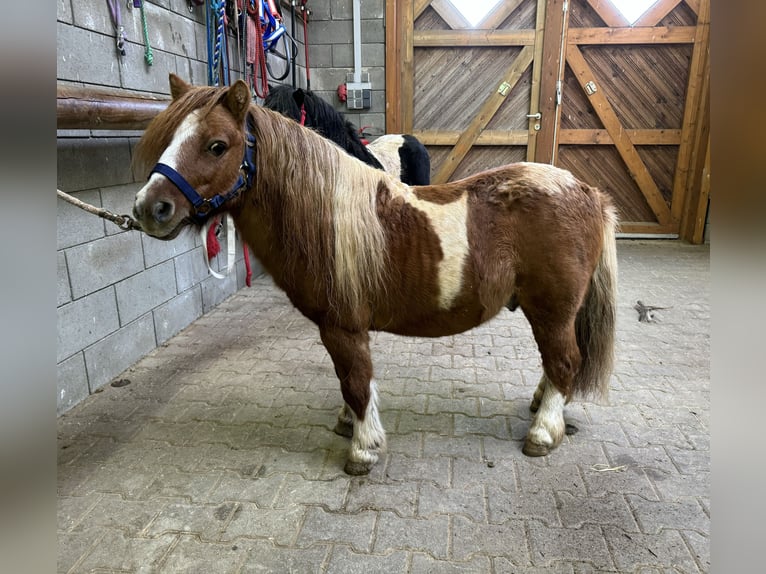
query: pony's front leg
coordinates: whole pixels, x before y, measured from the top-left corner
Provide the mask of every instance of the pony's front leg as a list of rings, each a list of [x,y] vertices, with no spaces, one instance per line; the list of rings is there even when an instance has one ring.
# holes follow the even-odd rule
[[[369,349],[369,337],[367,332],[352,332],[336,327],[320,329],[321,338],[333,361],[336,373],[340,381],[341,389],[345,404],[340,412],[335,432],[344,436],[351,436],[351,444],[348,460],[344,469],[346,473],[353,475],[362,475],[370,472],[385,445],[385,432],[381,423],[377,405],[378,397],[375,383],[372,379],[372,364]]]
[[[544,456],[561,443],[566,429],[563,412],[566,401],[564,396],[544,374],[536,391],[530,408],[535,414],[526,438],[522,451],[526,456]]]

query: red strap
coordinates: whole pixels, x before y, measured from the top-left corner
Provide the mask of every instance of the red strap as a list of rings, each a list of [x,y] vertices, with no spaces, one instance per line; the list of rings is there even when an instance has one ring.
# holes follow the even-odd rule
[[[300,125],[305,127],[306,113],[305,107],[302,103],[301,108],[301,112]]]

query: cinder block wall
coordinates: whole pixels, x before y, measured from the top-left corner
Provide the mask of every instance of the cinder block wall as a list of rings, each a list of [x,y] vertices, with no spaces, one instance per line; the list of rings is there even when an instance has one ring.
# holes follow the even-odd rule
[[[241,244],[237,248],[236,270],[222,281],[209,275],[201,242],[195,233],[187,233],[170,242],[162,242],[135,231],[126,232],[106,221],[59,200],[57,216],[58,289],[57,410],[61,414],[115,377],[245,284],[245,268]],[[57,3],[57,78],[60,85],[103,86],[157,94],[169,94],[168,73],[173,72],[195,84],[207,84],[207,59],[205,9],[197,6],[190,13],[187,0],[160,0],[144,3],[153,63],[150,67],[145,60],[141,12],[118,0],[126,36],[126,57],[117,55],[112,20],[105,0],[62,0]],[[131,170],[131,153],[142,132],[83,130],[58,130],[58,188],[86,202],[120,214],[130,213],[135,193],[142,184]],[[225,251],[211,265],[221,271],[226,265]],[[257,260],[251,258],[254,276],[262,272]],[[232,59],[233,79],[239,77],[238,68]],[[302,53],[302,28],[298,36]],[[220,241],[225,250],[225,232]]]
[[[308,37],[311,89],[341,112],[358,127],[371,126],[378,135],[385,132],[385,0],[361,0],[361,11],[362,71],[369,73],[372,86],[372,107],[368,110],[348,110],[338,97],[337,92],[338,85],[346,82],[346,74],[354,71],[353,42],[353,25],[352,0],[309,1],[311,12]]]

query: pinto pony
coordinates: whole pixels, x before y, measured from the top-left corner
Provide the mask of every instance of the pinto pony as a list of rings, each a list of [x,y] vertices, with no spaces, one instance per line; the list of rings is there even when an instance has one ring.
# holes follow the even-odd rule
[[[345,471],[350,474],[368,474],[385,444],[369,347],[369,330],[381,330],[408,336],[435,337],[463,332],[492,318],[505,307],[522,309],[530,324],[542,358],[543,374],[532,402],[533,417],[522,452],[540,457],[559,445],[565,432],[563,407],[572,397],[603,396],[607,393],[613,358],[616,283],[615,210],[607,196],[554,166],[530,163],[511,164],[443,185],[412,187],[351,157],[326,139],[275,112],[252,104],[249,88],[241,80],[227,88],[193,87],[171,74],[172,103],[150,123],[135,153],[136,167],[153,173],[135,198],[134,215],[146,233],[161,239],[171,239],[189,224],[201,225],[210,214],[229,211],[242,237],[295,307],[318,326],[320,337],[334,364],[344,401],[335,431],[352,439]]]
[[[412,135],[387,134],[376,139],[367,146],[363,143],[354,125],[350,122],[330,104],[309,90],[295,89],[286,85],[279,85],[270,89],[264,101],[264,106],[279,112],[306,126],[314,129],[321,135],[337,144],[350,154],[375,168],[384,170],[410,185],[426,185],[430,183],[430,158],[424,145]]]

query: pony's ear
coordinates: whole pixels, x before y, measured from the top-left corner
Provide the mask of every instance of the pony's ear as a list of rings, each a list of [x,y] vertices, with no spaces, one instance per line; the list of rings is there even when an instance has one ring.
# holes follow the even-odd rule
[[[301,88],[297,88],[293,93],[293,98],[299,107],[303,105],[305,100],[305,93]]]
[[[169,80],[171,95],[174,100],[181,96],[189,90],[192,86],[186,82],[174,73],[169,73]]]
[[[249,108],[251,100],[251,95],[249,87],[241,78],[230,87],[226,95],[225,102],[226,106],[238,121],[243,121]]]

